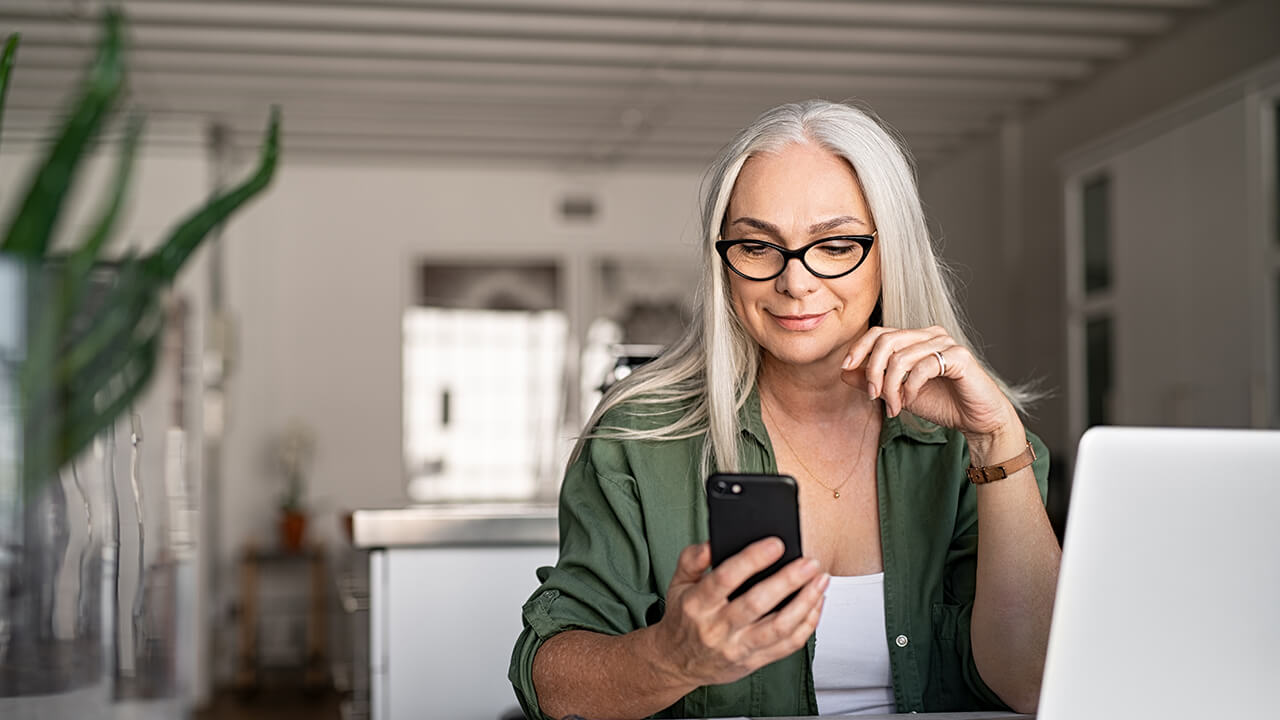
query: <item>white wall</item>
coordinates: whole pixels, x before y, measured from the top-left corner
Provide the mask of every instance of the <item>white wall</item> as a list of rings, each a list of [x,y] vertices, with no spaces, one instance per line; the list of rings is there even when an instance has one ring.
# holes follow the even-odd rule
[[[1113,164],[1115,216],[1115,289],[1117,345],[1115,367],[1117,421],[1124,424],[1248,426],[1251,418],[1251,337],[1261,329],[1250,325],[1250,257],[1247,197],[1245,110],[1242,100],[1115,157]]]
[[[947,238],[946,256],[973,269],[969,291],[971,315],[980,335],[993,343],[989,353],[1000,372],[1015,380],[1040,376],[1056,394],[1038,407],[1031,424],[1056,452],[1074,455],[1074,441],[1068,426],[1064,264],[1064,220],[1059,162],[1068,153],[1280,55],[1280,4],[1272,0],[1243,0],[1196,19],[1138,51],[1134,57],[1103,70],[1099,77],[1067,92],[1065,96],[1011,122],[1005,142],[998,138],[982,140],[922,178],[922,193],[933,222]],[[986,236],[990,227],[1001,227],[1002,263],[992,262]]]
[[[595,254],[670,251],[691,256],[698,176],[694,173],[633,173],[584,177],[532,169],[374,167],[287,163],[267,196],[236,223],[234,241],[228,244],[229,300],[239,323],[239,348],[232,389],[224,499],[224,553],[250,538],[269,541],[278,481],[264,464],[265,442],[293,416],[311,424],[317,436],[317,453],[308,491],[309,501],[332,522],[336,512],[362,507],[397,506],[406,503],[401,442],[401,314],[411,301],[413,265],[426,257],[484,257],[541,256],[562,259],[571,266],[570,284],[584,280],[574,268]],[[560,195],[587,186],[599,200],[599,220],[585,227],[566,224],[557,217]],[[336,538],[333,526],[321,531]]]

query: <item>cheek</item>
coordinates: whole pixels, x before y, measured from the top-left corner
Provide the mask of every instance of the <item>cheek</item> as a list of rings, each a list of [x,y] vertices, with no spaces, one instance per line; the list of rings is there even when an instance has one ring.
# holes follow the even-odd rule
[[[728,284],[731,304],[740,321],[745,321],[748,316],[747,311],[752,299],[751,289],[742,278],[735,276],[730,278]]]

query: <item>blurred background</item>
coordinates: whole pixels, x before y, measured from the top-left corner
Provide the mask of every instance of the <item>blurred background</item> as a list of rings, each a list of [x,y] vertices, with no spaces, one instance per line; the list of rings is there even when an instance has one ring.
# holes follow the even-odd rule
[[[497,604],[493,648],[510,647],[537,563],[554,560],[553,501],[570,443],[604,388],[671,342],[687,320],[697,276],[697,199],[703,168],[735,131],[771,105],[813,97],[862,102],[898,131],[914,156],[927,215],[987,360],[1010,381],[1036,381],[1048,394],[1028,422],[1055,454],[1051,514],[1060,530],[1077,439],[1092,424],[1280,427],[1280,122],[1280,3],[1275,0],[912,0],[901,2],[742,0],[0,0],[0,33],[23,33],[0,139],[0,216],[5,219],[92,52],[104,7],[123,7],[128,25],[131,103],[149,118],[119,248],[151,246],[178,214],[248,172],[271,104],[283,107],[283,160],[272,187],[204,249],[173,290],[179,332],[139,415],[150,425],[156,477],[164,474],[166,427],[182,427],[194,580],[183,601],[191,632],[178,649],[184,712],[222,709],[225,688],[241,691],[231,713],[250,713],[278,667],[301,667],[309,697],[339,698],[346,716],[399,717],[412,695],[401,683],[458,664],[457,643],[483,645],[474,632],[422,639],[411,659],[398,660],[393,637],[430,625],[455,624],[466,603],[436,607],[433,584],[390,593],[398,571],[458,588],[509,574],[512,586]],[[514,704],[498,649],[481,659],[493,677],[474,686],[421,690],[463,697],[441,717],[494,717]],[[118,129],[105,137],[64,229],[82,230],[109,175]],[[398,570],[395,549],[442,547],[441,564]],[[495,523],[432,541],[420,530],[465,516]],[[378,535],[403,507],[422,511],[410,536]],[[293,551],[284,526],[289,513],[306,519]],[[522,518],[543,523],[535,537],[512,527]]]

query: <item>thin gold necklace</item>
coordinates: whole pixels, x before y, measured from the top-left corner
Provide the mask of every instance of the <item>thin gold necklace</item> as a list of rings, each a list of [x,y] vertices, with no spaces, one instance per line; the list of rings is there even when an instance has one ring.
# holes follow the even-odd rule
[[[799,453],[794,449],[769,409],[762,395],[761,400],[761,406],[774,425],[784,443],[801,466],[816,483],[832,493],[834,500],[841,497],[839,490],[852,478],[858,464],[857,460],[853,463],[848,475],[840,484],[834,487],[829,486],[822,482],[818,477],[803,461]],[[859,450],[859,461],[862,450]]]

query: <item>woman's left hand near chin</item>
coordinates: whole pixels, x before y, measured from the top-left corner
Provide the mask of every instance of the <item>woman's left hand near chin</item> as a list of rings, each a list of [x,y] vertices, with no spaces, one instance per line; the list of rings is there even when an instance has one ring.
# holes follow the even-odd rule
[[[842,380],[849,385],[863,389],[873,398],[883,398],[888,415],[895,416],[904,410],[938,425],[958,429],[970,439],[990,442],[1005,434],[1024,435],[1020,420],[1012,404],[967,347],[957,343],[944,328],[935,326],[921,329],[871,328],[852,344],[843,366]]]

